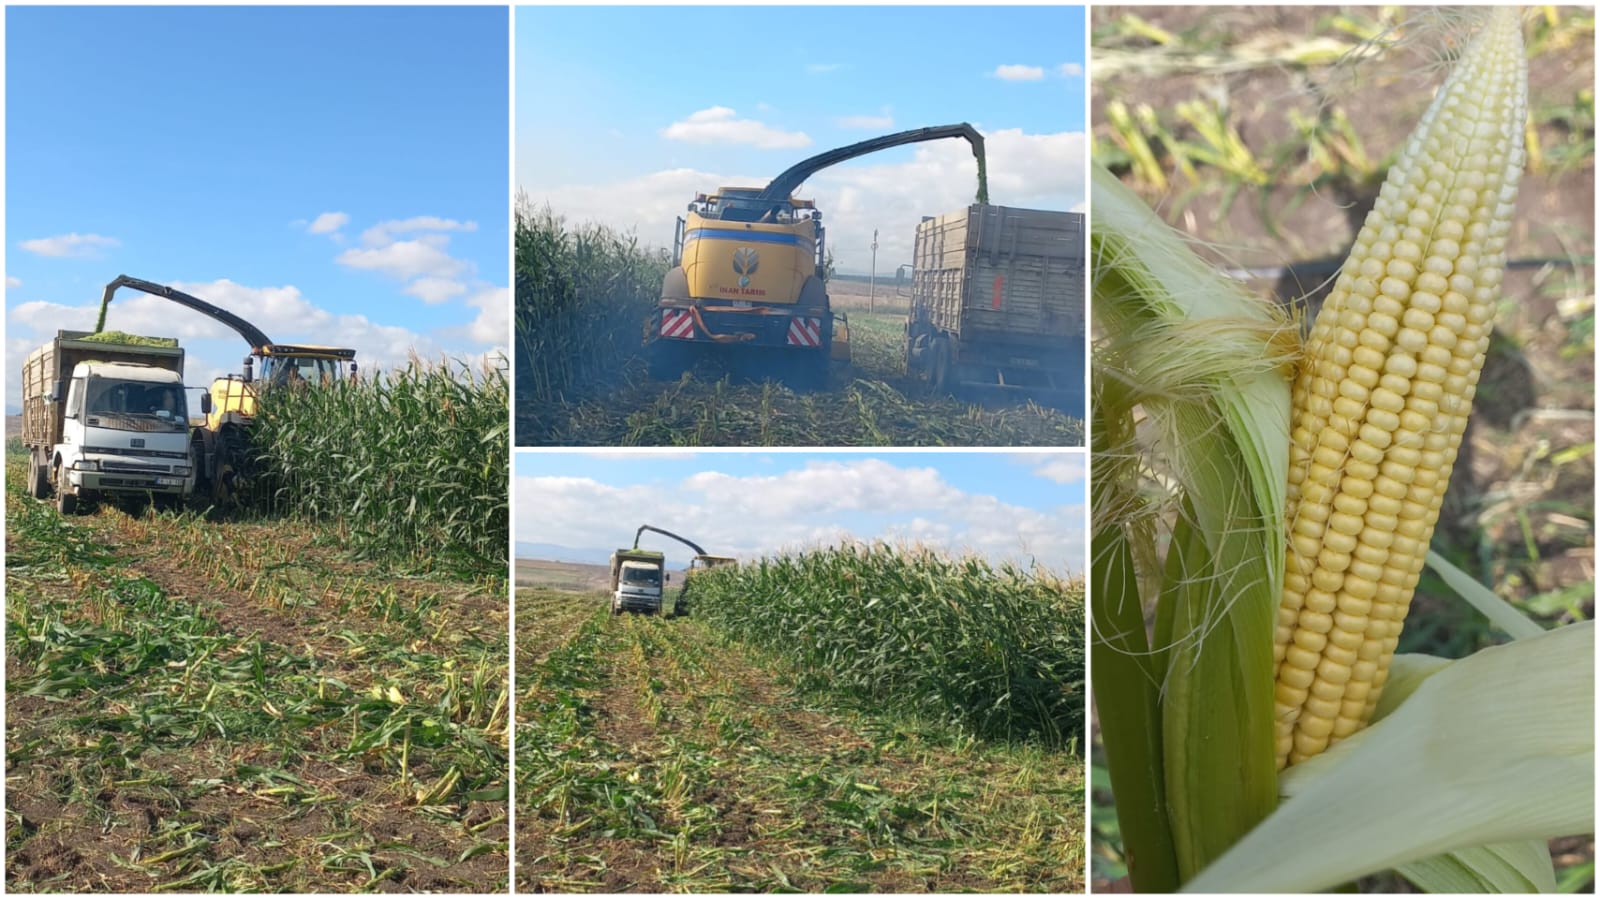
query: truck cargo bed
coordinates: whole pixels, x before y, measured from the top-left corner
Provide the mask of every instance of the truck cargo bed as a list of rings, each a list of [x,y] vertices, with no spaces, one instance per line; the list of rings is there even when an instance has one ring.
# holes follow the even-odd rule
[[[913,307],[938,329],[967,340],[989,335],[1032,344],[1056,342],[1064,338],[1081,339],[1085,333],[1085,222],[1081,214],[975,204],[961,211],[925,220],[918,227],[914,252]]]

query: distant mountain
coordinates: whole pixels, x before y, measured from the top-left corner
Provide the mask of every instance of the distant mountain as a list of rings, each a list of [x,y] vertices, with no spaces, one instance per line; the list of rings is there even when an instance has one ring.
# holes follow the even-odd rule
[[[569,562],[584,564],[608,565],[612,548],[575,548],[545,543],[516,542],[515,547],[516,558]]]

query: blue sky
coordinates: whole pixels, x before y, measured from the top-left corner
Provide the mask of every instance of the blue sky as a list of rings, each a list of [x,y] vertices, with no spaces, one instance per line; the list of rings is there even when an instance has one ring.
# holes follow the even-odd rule
[[[647,523],[678,532],[714,553],[750,556],[836,542],[841,538],[915,540],[954,552],[973,551],[997,560],[1037,561],[1058,571],[1084,572],[1086,494],[1082,452],[1024,453],[773,453],[613,453],[517,453],[514,469],[515,539],[520,544],[549,544],[580,550],[602,550],[630,541],[635,527]],[[649,546],[665,550],[676,564],[687,564],[687,550],[663,539]]]
[[[516,182],[532,199],[578,220],[594,220],[637,231],[642,241],[659,245],[670,241],[673,220],[697,191],[736,181],[760,185],[791,164],[818,152],[885,133],[968,120],[987,136],[992,202],[1038,208],[1082,208],[1085,149],[1083,7],[524,7],[517,9]],[[802,192],[822,205],[841,271],[866,271],[872,229],[880,228],[880,259],[909,257],[911,236],[921,215],[943,214],[970,203],[976,186],[974,162],[964,141],[946,140],[884,151],[817,174]]]
[[[179,287],[250,319],[277,341],[352,345],[366,368],[402,363],[409,350],[476,361],[508,340],[508,13],[504,8],[130,7],[14,7],[6,10],[6,195],[7,357],[15,361],[58,327],[92,328],[102,286],[121,272]],[[176,305],[124,291],[111,306],[110,328],[180,338],[188,350],[187,383],[196,388],[223,371],[237,371],[247,347],[234,333]],[[15,408],[18,390],[8,375],[7,408]]]

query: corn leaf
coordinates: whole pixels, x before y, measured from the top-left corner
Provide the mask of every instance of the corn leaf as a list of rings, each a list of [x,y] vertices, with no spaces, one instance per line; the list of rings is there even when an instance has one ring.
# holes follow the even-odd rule
[[[1094,165],[1091,243],[1095,316],[1107,338],[1096,349],[1096,380],[1117,383],[1125,409],[1095,411],[1099,421],[1127,419],[1137,403],[1159,447],[1152,463],[1169,480],[1183,513],[1184,544],[1203,550],[1170,557],[1162,573],[1133,538],[1129,545],[1144,577],[1159,585],[1157,623],[1164,636],[1151,650],[1164,670],[1158,737],[1163,759],[1158,788],[1163,789],[1180,877],[1194,875],[1272,810],[1276,795],[1272,745],[1272,633],[1282,581],[1281,520],[1287,471],[1289,389],[1284,361],[1294,347],[1282,314],[1216,273],[1108,171]],[[1115,727],[1105,734],[1108,757],[1145,751],[1150,738],[1120,743]],[[1138,765],[1112,771],[1114,792],[1148,789],[1124,780]],[[1136,859],[1158,847],[1136,845],[1127,833],[1129,854]],[[1119,634],[1115,622],[1097,620],[1097,630]],[[1121,495],[1135,494],[1136,486],[1121,484]]]
[[[1547,842],[1540,839],[1470,848],[1398,866],[1397,872],[1419,888],[1431,893],[1552,893],[1556,888],[1554,869]]]
[[[1197,892],[1306,892],[1330,888],[1356,877],[1472,847],[1589,833],[1594,830],[1594,625],[1588,621],[1485,650],[1441,668],[1426,679],[1386,718],[1315,758],[1287,770],[1280,781],[1285,800],[1272,815],[1185,888]]]
[[[1431,568],[1460,596],[1490,620],[1495,625],[1515,639],[1520,639],[1543,633],[1544,628],[1499,596],[1434,551],[1429,550],[1425,558],[1426,564]]]

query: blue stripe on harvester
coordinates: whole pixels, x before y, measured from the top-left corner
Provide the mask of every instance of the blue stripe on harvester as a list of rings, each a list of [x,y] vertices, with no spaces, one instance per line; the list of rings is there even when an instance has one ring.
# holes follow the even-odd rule
[[[684,243],[698,239],[716,239],[760,243],[801,245],[802,241],[798,235],[763,232],[715,229],[696,229],[685,232]]]

